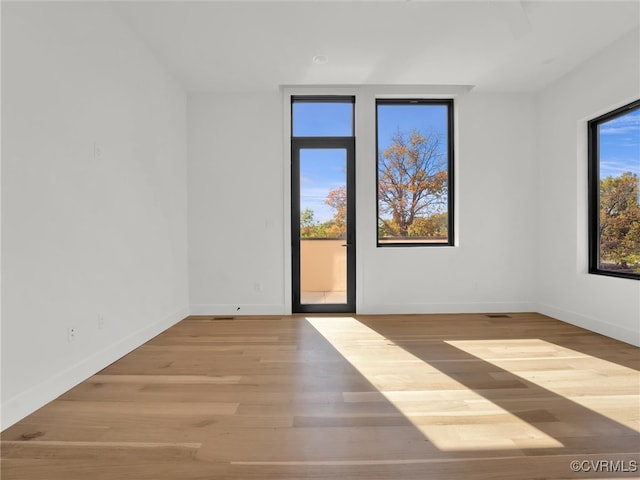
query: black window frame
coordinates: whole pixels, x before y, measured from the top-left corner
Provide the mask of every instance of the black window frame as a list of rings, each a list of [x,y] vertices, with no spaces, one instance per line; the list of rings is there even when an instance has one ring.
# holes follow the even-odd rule
[[[356,309],[356,189],[355,144],[355,109],[356,95],[291,95],[290,99],[291,135],[290,141],[291,155],[291,231],[292,259],[292,312],[297,313],[354,313]],[[300,266],[300,189],[299,180],[300,158],[299,151],[306,148],[314,149],[331,148],[344,148],[347,153],[347,169],[346,173],[347,199],[347,233],[343,247],[347,248],[347,298],[344,304],[321,303],[315,304],[311,303],[303,304],[301,300],[300,281],[301,277]],[[342,103],[351,105],[351,136],[294,136],[294,107],[295,103]]]
[[[589,273],[612,277],[640,280],[640,273],[633,273],[611,270],[600,269],[600,148],[599,127],[604,123],[634,111],[640,110],[640,99],[590,120],[587,124],[588,134],[588,227]]]
[[[375,125],[376,157],[375,161],[376,171],[376,247],[386,248],[411,247],[455,247],[455,219],[454,200],[455,196],[454,153],[454,98],[427,99],[421,98],[377,98],[375,102]],[[447,242],[434,242],[380,241],[379,223],[380,215],[379,184],[379,130],[378,125],[379,105],[438,105],[447,107],[447,214]]]

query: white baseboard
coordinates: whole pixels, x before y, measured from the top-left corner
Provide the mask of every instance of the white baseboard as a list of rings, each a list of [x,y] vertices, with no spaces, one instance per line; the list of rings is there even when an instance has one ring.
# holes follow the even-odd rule
[[[190,309],[186,307],[154,323],[135,332],[88,357],[56,375],[11,398],[2,404],[0,420],[0,430],[4,430],[88,378],[102,369],[177,323],[190,314],[197,315],[287,315],[291,313],[289,305],[213,305],[191,305]],[[528,302],[477,302],[473,303],[386,304],[378,304],[362,306],[357,313],[364,314],[481,313],[538,312],[551,317],[633,345],[640,346],[640,333],[635,331],[553,306]]]
[[[449,313],[497,313],[520,312],[532,312],[536,311],[536,304],[531,302],[475,302],[473,303],[427,303],[377,304],[369,304],[359,307],[358,313],[363,314],[423,314],[440,313],[444,314]]]
[[[479,302],[477,303],[445,303],[413,304],[406,303],[396,304],[376,304],[358,305],[357,313],[362,314],[413,314],[446,313],[523,312],[536,312],[536,304],[529,302]],[[233,315],[237,316],[248,315],[291,315],[291,306],[282,304],[267,304],[263,305],[257,304],[246,305],[226,304],[191,304],[190,309],[192,315]]]
[[[180,321],[189,315],[189,309],[185,307],[148,326],[141,329],[121,339],[71,366],[65,370],[11,398],[2,404],[0,423],[0,430],[4,430],[48,403],[120,358]]]
[[[595,332],[632,345],[640,346],[640,332],[629,329],[608,323],[607,322],[553,306],[544,304],[538,304],[535,311],[564,322]]]
[[[234,315],[238,316],[251,315],[287,315],[291,314],[291,307],[283,304],[198,304],[191,304],[190,309],[192,315]]]

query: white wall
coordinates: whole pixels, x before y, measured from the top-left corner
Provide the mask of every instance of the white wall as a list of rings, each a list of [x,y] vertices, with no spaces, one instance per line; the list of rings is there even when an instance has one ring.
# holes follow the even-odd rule
[[[287,294],[284,289],[285,275],[283,211],[285,196],[283,165],[283,118],[281,94],[276,91],[267,93],[210,95],[189,95],[188,113],[189,155],[189,259],[191,308],[193,314],[283,314],[290,308]]]
[[[8,426],[145,341],[188,314],[186,215],[186,96],[104,3],[2,4],[2,260],[2,426]],[[68,343],[67,327],[77,328],[77,340]],[[94,156],[94,141],[101,151]],[[99,325],[98,316],[103,316],[104,325]]]
[[[358,239],[357,306],[358,313],[393,313],[536,310],[631,343],[638,343],[640,318],[640,285],[637,281],[587,275],[586,172],[586,120],[640,96],[638,35],[635,31],[538,95],[456,93],[457,246],[453,248],[375,248],[375,156],[373,102],[377,87],[341,88],[337,93],[356,94]],[[191,303],[195,313],[255,313],[287,313],[290,309],[290,253],[288,232],[289,168],[285,109],[277,91],[247,95],[199,95],[189,97],[189,163]]]
[[[358,266],[357,309],[359,313],[387,313],[532,310],[534,291],[536,214],[534,107],[533,96],[465,93],[456,98],[458,123],[457,168],[458,247],[450,248],[376,248],[374,99],[376,88],[366,87],[350,91],[357,96],[357,229]],[[189,102],[189,236],[191,303],[193,313],[224,314],[237,313],[290,313],[290,256],[288,225],[289,198],[288,145],[281,94],[277,91],[247,95],[190,95]]]
[[[456,139],[456,247],[430,247],[376,248],[375,214],[375,147],[373,110],[365,121],[370,127],[358,142],[358,207],[360,265],[358,313],[420,313],[445,312],[531,311],[534,294],[533,282],[534,262],[531,254],[535,245],[535,208],[536,188],[534,174],[535,139],[533,125],[534,99],[531,95],[471,93],[458,94],[455,99]]]
[[[587,201],[587,121],[640,97],[640,39],[636,29],[539,94],[537,115],[538,145],[539,230],[538,235],[538,298],[540,311],[560,319],[636,345],[640,345],[640,281],[588,274]]]
[[[244,94],[191,95],[187,97],[104,3],[20,4],[2,3],[2,427],[9,425],[190,313],[197,313],[283,314],[290,312],[289,173],[285,101],[279,91]],[[586,274],[586,120],[639,96],[639,40],[637,30],[537,96],[456,91],[457,246],[452,248],[375,248],[374,86],[350,90],[357,95],[358,313],[536,310],[633,343],[639,344],[640,283]],[[69,343],[66,329],[76,327],[78,339]]]

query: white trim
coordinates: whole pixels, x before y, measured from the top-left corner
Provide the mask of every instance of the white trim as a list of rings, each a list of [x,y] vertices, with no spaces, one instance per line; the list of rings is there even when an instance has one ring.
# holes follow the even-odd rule
[[[480,313],[535,312],[536,308],[535,303],[524,301],[522,302],[484,302],[462,303],[414,303],[392,304],[371,304],[365,305],[362,311],[358,311],[358,314],[412,314],[471,313],[475,314]]]
[[[161,320],[139,330],[96,353],[82,360],[73,366],[37,385],[13,397],[2,404],[2,415],[0,429],[4,430],[93,375],[111,363],[117,360],[190,315],[289,315],[288,305],[191,305],[191,312],[187,307],[177,311]],[[553,318],[609,337],[633,345],[640,346],[640,337],[637,332],[596,319],[548,305],[544,305],[527,302],[478,302],[474,303],[383,304],[367,305],[357,314],[424,314],[447,313],[520,312],[538,312]]]
[[[81,360],[74,365],[38,384],[14,396],[2,404],[2,415],[0,421],[0,429],[4,430],[20,420],[85,380],[115,361],[121,358],[157,335],[189,316],[189,309],[185,307],[121,339],[90,356]]]
[[[283,304],[221,304],[193,304],[190,309],[192,315],[232,315],[236,316],[257,315],[291,315],[291,305]]]
[[[374,98],[406,98],[410,97],[423,98],[448,98],[467,93],[473,89],[474,85],[400,85],[378,84],[355,84],[353,85],[283,85],[282,88],[286,94],[295,95],[347,95],[372,94]]]
[[[356,176],[356,311],[376,309],[366,304],[364,285],[364,252],[376,231],[375,220],[372,224],[369,215],[370,209],[376,207],[369,204],[372,197],[368,194],[371,189],[376,189],[375,183],[368,184],[369,178],[370,158],[375,158],[375,145],[369,141],[375,137],[375,99],[380,98],[398,98],[451,99],[464,95],[473,89],[474,85],[400,85],[365,84],[361,85],[281,85],[283,108],[283,143],[285,147],[283,153],[284,204],[283,208],[284,222],[284,298],[285,314],[291,313],[292,270],[291,257],[291,161],[291,97],[295,95],[345,95],[355,96],[355,128],[356,156],[355,160]],[[459,185],[458,105],[454,100],[454,181],[456,186],[454,195],[455,247],[459,244]],[[397,313],[405,313],[405,305],[391,306],[401,308]],[[454,304],[446,308],[455,308]],[[432,311],[427,308],[426,313]]]
[[[640,347],[640,333],[636,331],[577,313],[546,304],[538,304],[536,310],[538,312],[558,320],[623,342]]]
[[[283,165],[282,169],[283,177],[283,267],[283,278],[284,280],[282,301],[285,306],[285,313],[292,314],[292,259],[291,224],[291,118],[291,96],[294,94],[288,89],[283,87],[282,91],[283,111],[283,132],[284,137],[283,144]]]
[[[375,99],[400,99],[411,98],[434,99],[453,98],[467,93],[472,90],[473,85],[367,85],[362,88],[372,93]]]
[[[292,136],[291,127],[291,97],[298,95],[340,95],[356,97],[356,109],[358,104],[358,93],[361,87],[355,86],[306,86],[284,85],[280,87],[282,92],[284,126],[283,131],[283,143],[284,147],[283,156],[284,200],[283,205],[284,219],[284,273],[283,310],[271,311],[271,314],[292,314],[292,291],[293,287],[292,278],[291,212],[291,140]],[[358,276],[358,267],[360,260],[358,253],[358,235],[356,235],[356,309],[360,292],[358,287],[362,281]],[[251,307],[248,311],[255,311],[258,313],[243,313],[246,314],[265,314],[264,312]],[[358,148],[356,135],[356,172],[358,167]],[[356,213],[356,231],[359,231],[358,216]],[[277,306],[268,305],[264,306],[249,306],[252,307],[264,307],[277,308]],[[356,211],[358,211],[358,201],[356,197]],[[355,121],[356,131],[359,123]],[[356,184],[359,176],[356,174]],[[356,193],[358,190],[358,185],[356,185]],[[219,306],[205,306],[209,307],[221,307]],[[235,313],[230,311],[226,314]]]

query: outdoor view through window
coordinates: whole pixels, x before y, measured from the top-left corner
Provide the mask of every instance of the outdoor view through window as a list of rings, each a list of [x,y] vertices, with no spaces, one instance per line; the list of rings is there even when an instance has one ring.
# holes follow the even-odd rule
[[[591,197],[590,220],[590,272],[640,279],[640,101],[635,102],[589,122],[590,136],[590,193]]]
[[[300,237],[305,238],[344,238],[346,221],[346,162],[344,150],[333,148],[310,148],[301,150],[300,157]],[[345,102],[301,102],[293,102],[293,117],[292,128],[294,137],[351,137],[353,129],[353,104]]]
[[[377,102],[377,141],[378,245],[453,245],[452,137],[452,100],[377,100]]]
[[[292,258],[293,276],[293,311],[341,311],[353,308],[354,254],[354,157],[354,97],[293,97],[292,102],[292,216],[293,254]]]

